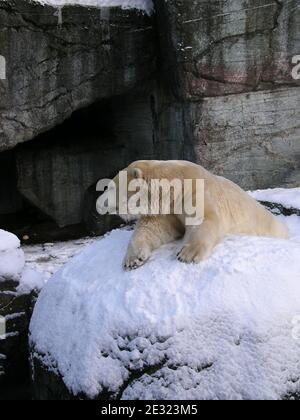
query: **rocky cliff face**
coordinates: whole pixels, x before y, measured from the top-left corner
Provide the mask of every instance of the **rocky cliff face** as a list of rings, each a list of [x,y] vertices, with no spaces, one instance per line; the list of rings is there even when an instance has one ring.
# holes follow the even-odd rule
[[[111,176],[134,159],[153,157],[153,143],[151,101],[149,92],[156,68],[155,38],[152,18],[135,9],[125,10],[118,8],[91,8],[76,6],[64,7],[59,15],[56,8],[21,0],[0,2],[1,29],[0,34],[1,55],[5,56],[7,79],[0,82],[0,151],[13,148],[17,145],[35,139],[19,148],[10,157],[16,183],[8,188],[15,193],[12,199],[7,197],[7,182],[0,182],[1,203],[0,215],[22,209],[16,189],[32,204],[62,226],[81,223],[84,211],[84,198],[87,189],[101,178]],[[75,111],[95,104],[99,105],[80,114],[75,113],[71,121],[60,127]]]
[[[298,84],[291,78],[292,56],[299,54],[300,42],[300,35],[299,26],[300,20],[299,3],[295,0],[289,1],[247,0],[249,1],[235,0],[230,2],[223,0],[192,0],[188,2],[180,0],[171,0],[167,2],[157,0],[158,19],[166,24],[161,32],[162,45],[165,51],[169,51],[168,59],[164,61],[164,67],[173,77],[172,87],[175,95],[185,100],[197,101],[201,98],[227,95],[252,91],[267,90],[283,86],[292,86]]]
[[[19,193],[62,226],[78,223],[86,212],[84,207],[86,191],[100,178],[109,176],[135,159],[189,159],[233,180],[246,189],[300,185],[300,83],[292,77],[292,58],[300,53],[300,1],[222,0],[155,0],[155,15],[150,17],[132,9],[106,8],[64,7],[60,16],[55,8],[21,0],[0,1],[0,52],[7,60],[7,80],[0,80],[0,150],[13,149],[10,156],[17,169],[10,179],[15,179],[14,197],[7,197],[7,184],[0,181],[0,214],[20,207]]]
[[[100,9],[71,6],[63,8],[61,17],[58,16],[57,9],[24,0],[0,1],[0,14],[1,28],[0,35],[1,55],[5,57],[7,65],[7,79],[2,87],[0,99],[1,116],[0,121],[0,150],[13,147],[17,144],[32,139],[39,134],[61,123],[77,109],[87,106],[100,99],[122,94],[149,79],[155,68],[153,45],[153,32],[152,21],[140,12],[133,10],[123,10],[119,8],[108,8]]]
[[[299,167],[300,147],[300,82],[292,78],[292,58],[300,52],[300,6],[298,1],[235,0],[230,2],[222,0],[211,1],[201,0],[192,0],[188,2],[177,0],[164,1],[156,0],[156,6],[159,25],[162,54],[162,63],[166,82],[174,98],[188,116],[184,119],[187,124],[195,160],[208,168],[237,182],[246,188],[268,187],[278,185],[290,186],[299,185],[300,179]]]
[[[140,158],[151,159],[155,154],[152,135],[152,116],[150,108],[150,102],[143,96],[131,98],[125,95],[104,102],[94,107],[74,114],[72,118],[53,131],[40,136],[32,142],[27,143],[17,148],[16,157],[18,176],[18,188],[27,199],[46,214],[50,216],[61,226],[71,225],[81,223],[83,215],[86,211],[86,192],[93,186],[95,192],[97,182],[101,179],[115,176],[119,169],[126,167],[132,161]],[[95,210],[95,203],[89,208]]]

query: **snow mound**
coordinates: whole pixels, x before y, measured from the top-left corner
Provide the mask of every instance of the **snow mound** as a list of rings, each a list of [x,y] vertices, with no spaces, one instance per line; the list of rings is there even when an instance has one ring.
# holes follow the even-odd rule
[[[198,265],[180,264],[175,258],[179,243],[170,244],[154,254],[149,263],[139,270],[127,273],[122,270],[121,263],[132,232],[118,230],[91,245],[53,276],[41,292],[31,322],[31,343],[34,358],[39,359],[46,368],[60,374],[68,388],[74,394],[83,393],[92,399],[104,392],[116,398],[135,399],[278,399],[300,390],[300,343],[297,323],[300,313],[300,221],[296,216],[285,219],[291,231],[291,239],[287,241],[265,238],[243,237],[230,237],[218,247],[210,260]]]
[[[143,11],[147,13],[147,14],[151,14],[153,10],[153,0],[33,0],[40,3],[45,4],[56,6],[77,5],[89,6],[98,7],[121,7],[124,9],[138,9]]]
[[[33,290],[40,291],[44,286],[47,280],[43,274],[30,268],[26,266],[25,267],[23,271],[19,283],[20,283],[16,291],[20,294],[28,294],[32,292]]]
[[[24,267],[25,261],[23,252],[20,248],[20,242],[18,238],[14,235],[10,233],[0,229],[0,281],[8,280],[19,281],[21,276],[22,271]]]
[[[11,251],[16,249],[20,247],[20,242],[18,238],[13,234],[0,229],[0,252],[7,251]]]
[[[19,283],[17,290],[18,293],[23,294],[27,294],[34,290],[40,290],[44,285],[44,276],[25,266],[25,258],[23,250],[20,247],[20,241],[16,236],[3,230],[0,230],[0,282],[9,281],[14,281]]]
[[[285,189],[281,188],[275,189],[259,190],[252,192],[248,193],[257,200],[279,204],[288,209],[294,208],[295,209],[300,209],[300,188]]]

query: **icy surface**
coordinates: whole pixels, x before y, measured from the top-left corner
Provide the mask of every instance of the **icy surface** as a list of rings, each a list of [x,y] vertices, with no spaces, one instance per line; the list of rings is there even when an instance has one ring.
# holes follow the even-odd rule
[[[54,6],[77,5],[100,7],[112,7],[119,6],[125,9],[131,9],[135,8],[144,11],[150,15],[153,9],[153,4],[152,0],[34,0],[37,2],[44,4],[49,4]]]
[[[0,281],[8,280],[19,281],[25,263],[23,251],[20,248],[20,242],[16,236],[10,233],[0,229]]]
[[[289,209],[291,208],[300,209],[300,188],[287,189],[283,189],[277,188],[279,189],[273,189],[261,190],[255,191],[250,193],[251,196],[256,199],[262,201],[272,202],[278,204],[280,204]]]
[[[291,239],[287,241],[265,238],[243,237],[230,237],[218,247],[210,259],[199,265],[180,264],[175,258],[179,243],[171,244],[156,252],[149,263],[139,270],[125,273],[120,266],[132,232],[119,230],[87,247],[52,278],[41,292],[31,323],[31,340],[44,363],[62,375],[67,386],[74,393],[84,392],[92,398],[105,389],[123,399],[212,399],[276,399],[300,389],[300,346],[298,322],[300,313],[300,219],[296,216],[283,218],[291,230]],[[131,380],[132,372],[139,372],[137,380]],[[127,380],[128,384],[122,393],[117,394]]]

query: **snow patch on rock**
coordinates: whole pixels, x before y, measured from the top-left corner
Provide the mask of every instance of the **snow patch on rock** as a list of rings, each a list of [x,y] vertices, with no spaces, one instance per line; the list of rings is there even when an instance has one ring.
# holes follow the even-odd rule
[[[124,9],[138,9],[143,11],[147,13],[147,14],[151,14],[153,10],[153,0],[34,0],[39,3],[46,4],[56,6],[77,5],[99,7],[121,7]]]
[[[295,209],[300,209],[300,188],[285,189],[281,188],[276,189],[258,190],[250,193],[251,196],[257,200],[279,204],[288,209],[294,208]]]
[[[121,399],[277,399],[300,390],[300,342],[295,335],[295,320],[300,313],[300,221],[296,216],[284,218],[292,233],[289,241],[266,238],[246,237],[228,237],[224,243],[219,245],[210,259],[198,265],[186,265],[178,262],[174,256],[181,243],[173,243],[157,251],[146,265],[139,270],[127,273],[122,270],[122,260],[132,232],[118,230],[89,246],[64,267],[49,281],[40,294],[31,323],[31,341],[36,357],[42,356],[47,367],[59,372],[67,386],[75,394],[82,392],[92,398],[106,390]],[[138,371],[138,379],[132,379]]]

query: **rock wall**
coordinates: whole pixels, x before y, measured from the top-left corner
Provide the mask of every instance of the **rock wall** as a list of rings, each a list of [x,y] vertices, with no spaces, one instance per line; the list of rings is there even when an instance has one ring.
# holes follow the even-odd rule
[[[163,70],[164,80],[174,100],[186,115],[185,122],[188,126],[190,149],[184,151],[187,157],[194,155],[194,159],[217,173],[228,177],[246,188],[259,188],[279,185],[284,186],[299,185],[300,179],[299,165],[300,147],[300,82],[292,78],[292,56],[300,54],[300,6],[298,1],[239,0],[225,1],[192,0],[188,2],[180,0],[156,1],[156,5],[161,47],[161,66]]]
[[[17,293],[18,282],[8,281],[0,282],[0,317],[6,321],[6,338],[0,338],[0,394],[2,394],[1,387],[12,382],[16,383],[28,374],[28,328],[33,308],[34,294],[21,294]]]
[[[100,178],[109,176],[135,159],[188,159],[199,163],[218,174],[226,176],[248,190],[276,186],[298,186],[300,181],[300,81],[292,79],[292,58],[300,53],[300,1],[238,0],[155,0],[156,13],[151,18],[138,11],[115,8],[87,8],[76,6],[64,7],[60,19],[55,8],[21,0],[0,2],[0,52],[7,60],[7,80],[0,80],[0,151],[13,148],[18,168],[17,185],[9,187],[14,197],[7,197],[7,183],[3,180],[0,189],[2,207],[14,211],[19,208],[18,190],[28,200],[62,226],[78,223],[86,217],[85,194]],[[84,113],[92,115],[99,124],[92,133],[84,128]],[[69,133],[59,128],[72,114],[78,124],[69,125]],[[99,110],[93,115],[90,106]]]
[[[8,189],[16,192],[16,197],[8,197],[6,176],[0,179],[0,191],[1,201],[0,214],[11,213],[19,209],[19,192],[33,205],[56,221],[60,226],[73,225],[81,222],[85,212],[85,196],[87,189],[101,178],[110,176],[136,158],[153,158],[153,127],[150,95],[156,67],[155,38],[152,18],[135,9],[125,10],[118,8],[91,8],[76,6],[64,7],[60,19],[55,8],[21,0],[0,2],[0,16],[1,26],[0,37],[1,53],[7,60],[7,79],[0,82],[0,151],[12,148],[20,144],[12,155],[12,162],[16,161],[17,174],[5,174],[15,182]],[[73,114],[71,121],[60,127]],[[82,114],[75,113],[83,108]]]
[[[205,0],[175,0],[163,1],[157,0],[156,4],[163,50],[169,53],[163,64],[166,71],[169,71],[169,79],[173,75],[173,91],[179,98],[197,101],[202,97],[213,96],[222,96],[237,93],[269,89],[275,87],[298,85],[291,77],[292,56],[299,54],[300,42],[300,33],[299,29],[300,17],[299,4],[297,0],[287,1],[275,0],[271,2],[267,0],[217,0],[213,1]]]
[[[0,16],[1,26],[0,37],[1,55],[5,57],[7,79],[0,82],[0,150],[4,150],[31,139],[62,122],[77,109],[87,106],[101,99],[125,93],[137,85],[141,85],[151,77],[155,69],[155,60],[152,19],[136,10],[123,10],[119,8],[105,8],[101,9],[75,6],[64,7],[62,11],[62,20],[58,19],[57,9],[24,0],[0,1]]]
[[[18,174],[18,187],[23,196],[46,214],[52,218],[62,227],[82,222],[86,207],[86,193],[92,185],[96,189],[96,183],[103,178],[114,177],[118,170],[127,166],[131,161],[142,158],[146,160],[155,156],[152,132],[152,115],[149,101],[145,95],[125,95],[102,102],[91,108],[75,113],[73,117],[54,130],[38,137],[33,141],[19,146],[16,151]],[[96,206],[94,202],[94,211]]]
[[[285,88],[212,98],[205,98],[201,105],[192,105],[192,113],[196,122],[195,129],[195,150],[198,161],[215,172],[231,179],[247,189],[267,188],[276,186],[291,187],[300,185],[300,87],[298,88]]]
[[[15,166],[14,151],[8,151],[0,154],[0,215],[18,212],[21,208],[21,198],[17,188],[17,176]]]

